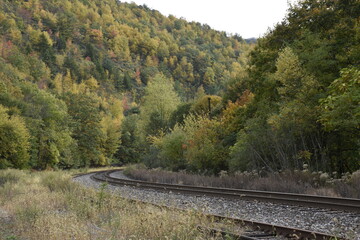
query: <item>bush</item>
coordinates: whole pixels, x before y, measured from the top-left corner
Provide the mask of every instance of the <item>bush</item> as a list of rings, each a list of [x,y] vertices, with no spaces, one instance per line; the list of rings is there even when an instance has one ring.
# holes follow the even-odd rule
[[[41,184],[46,187],[52,192],[52,191],[59,192],[68,192],[72,190],[75,186],[71,179],[70,175],[65,175],[61,172],[42,172]]]
[[[334,187],[339,194],[340,196],[345,197],[359,198],[360,200],[360,169],[352,174],[345,174],[342,181],[335,181],[334,183]]]
[[[0,170],[0,186],[1,186],[8,182],[11,183],[15,183],[19,181],[23,176],[24,178],[25,173],[21,171],[6,170],[2,170],[1,172]]]

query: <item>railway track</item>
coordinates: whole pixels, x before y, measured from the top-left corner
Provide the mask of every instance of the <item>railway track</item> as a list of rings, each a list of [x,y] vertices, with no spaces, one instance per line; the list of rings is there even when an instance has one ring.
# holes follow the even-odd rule
[[[203,187],[154,183],[143,181],[122,179],[112,177],[110,174],[118,170],[112,171],[105,171],[96,173],[91,176],[94,181],[106,182],[113,185],[124,185],[147,189],[153,189],[163,191],[172,192],[202,196],[213,196],[227,198],[274,202],[276,203],[287,204],[319,208],[326,208],[334,210],[342,210],[360,213],[360,200],[356,199],[352,199],[334,198],[318,196],[270,192],[233,189],[219,188]],[[249,221],[242,219],[232,218],[214,215],[207,216],[217,221],[229,220],[239,225],[249,226],[256,231],[262,230],[257,234],[238,235],[231,233],[224,232],[220,229],[212,229],[208,230],[232,237],[235,239],[267,239],[271,236],[281,235],[293,239],[341,239],[331,235],[305,230],[279,226],[258,222]]]
[[[263,201],[285,204],[289,205],[289,204],[309,207],[324,208],[343,211],[360,212],[360,199],[342,198],[338,198],[322,196],[309,195],[285,193],[276,192],[260,191],[247,190],[224,188],[204,187],[184,185],[157,183],[135,180],[129,180],[116,178],[109,176],[117,170],[110,171],[106,171],[95,174],[92,178],[99,181],[105,181],[111,184],[132,186],[151,189],[198,195],[214,196],[219,197]]]

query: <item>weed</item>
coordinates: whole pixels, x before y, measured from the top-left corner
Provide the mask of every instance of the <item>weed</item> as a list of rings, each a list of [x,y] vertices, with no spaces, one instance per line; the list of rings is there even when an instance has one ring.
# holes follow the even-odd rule
[[[108,196],[108,192],[106,191],[107,189],[108,183],[105,182],[100,185],[100,188],[98,192],[97,206],[98,208],[102,208],[102,207],[105,203],[106,197]]]
[[[15,236],[11,235],[9,236],[8,236],[4,239],[7,240],[15,240],[18,238]]]
[[[0,186],[1,186],[8,182],[12,183],[16,183],[17,182],[24,176],[24,172],[20,171],[5,170],[1,170],[3,171],[0,171]]]
[[[71,177],[60,173],[61,172],[42,172],[43,175],[41,179],[41,183],[51,191],[55,191],[66,192],[71,191],[71,189],[73,186],[72,182],[71,181]]]
[[[21,222],[25,222],[31,225],[35,224],[35,223],[37,219],[43,212],[43,210],[39,208],[39,207],[32,204],[30,204],[28,205],[22,206],[18,208],[15,214],[19,221],[20,220]]]
[[[208,239],[215,239],[204,233],[200,233],[197,229],[197,225],[209,226],[212,222],[200,214],[190,211],[186,212],[167,209],[146,204],[123,199],[116,195],[108,193],[107,184],[103,184],[98,190],[85,188],[72,181],[69,173],[60,171],[50,172],[23,172],[16,170],[8,170],[8,175],[19,176],[16,181],[7,182],[4,186],[0,187],[1,192],[14,190],[11,199],[0,195],[1,205],[12,217],[13,223],[0,228],[0,237],[11,239],[77,239],[81,240],[90,239]],[[0,170],[0,176],[5,174]]]
[[[320,172],[311,173],[308,171],[285,171],[277,173],[263,173],[259,174],[256,172],[238,172],[231,174],[224,172],[218,177],[193,174],[182,172],[171,172],[160,169],[155,169],[149,170],[142,167],[136,167],[132,166],[124,171],[125,174],[132,178],[139,180],[165,183],[204,186],[244,189],[281,192],[285,192],[305,194],[322,195],[338,197],[360,198],[360,171],[348,175],[343,179],[332,179],[329,174]]]

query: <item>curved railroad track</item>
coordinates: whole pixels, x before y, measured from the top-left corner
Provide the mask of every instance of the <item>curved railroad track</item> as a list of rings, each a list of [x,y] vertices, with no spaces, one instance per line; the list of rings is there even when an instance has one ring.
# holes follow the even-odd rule
[[[111,184],[133,186],[141,188],[145,188],[166,191],[198,195],[212,196],[228,198],[233,198],[249,200],[265,201],[284,204],[288,204],[318,208],[326,208],[334,210],[338,210],[356,212],[360,212],[360,199],[344,198],[337,198],[324,196],[308,195],[287,193],[263,191],[248,190],[224,188],[204,187],[185,185],[168,184],[134,180],[128,180],[111,177],[110,174],[118,170],[100,172],[92,176],[93,179],[99,181],[105,181]]]
[[[202,196],[212,196],[225,198],[251,200],[262,201],[267,201],[289,205],[295,205],[319,208],[325,208],[335,210],[347,211],[359,213],[360,211],[360,199],[336,198],[319,196],[296,194],[247,190],[221,188],[205,187],[166,184],[116,178],[111,176],[111,173],[119,170],[96,172],[91,177],[94,181],[106,182],[113,185],[131,186],[146,189],[154,189],[160,191],[172,192]],[[249,221],[242,219],[232,218],[214,215],[207,215],[210,217],[217,220],[230,220],[240,225],[245,225],[257,230],[261,229],[262,233],[260,235],[252,236],[238,236],[234,235],[234,239],[263,239],[259,236],[269,237],[270,236],[279,235],[289,237],[293,239],[341,239],[331,235],[305,230],[257,222]],[[212,231],[221,232],[221,230],[216,230],[212,229]],[[223,234],[231,235],[231,233],[225,233]]]

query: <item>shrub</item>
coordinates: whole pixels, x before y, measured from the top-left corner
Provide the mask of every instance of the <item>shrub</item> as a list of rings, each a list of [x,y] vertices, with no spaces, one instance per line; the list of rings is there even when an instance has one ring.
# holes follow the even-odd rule
[[[42,185],[46,187],[51,191],[55,191],[66,192],[70,191],[74,188],[74,184],[71,179],[71,177],[60,172],[43,172],[42,175],[41,181]]]
[[[6,170],[2,170],[1,172],[0,170],[0,186],[6,183],[7,182],[11,183],[15,183],[19,181],[23,176],[24,178],[25,173],[21,171]]]

